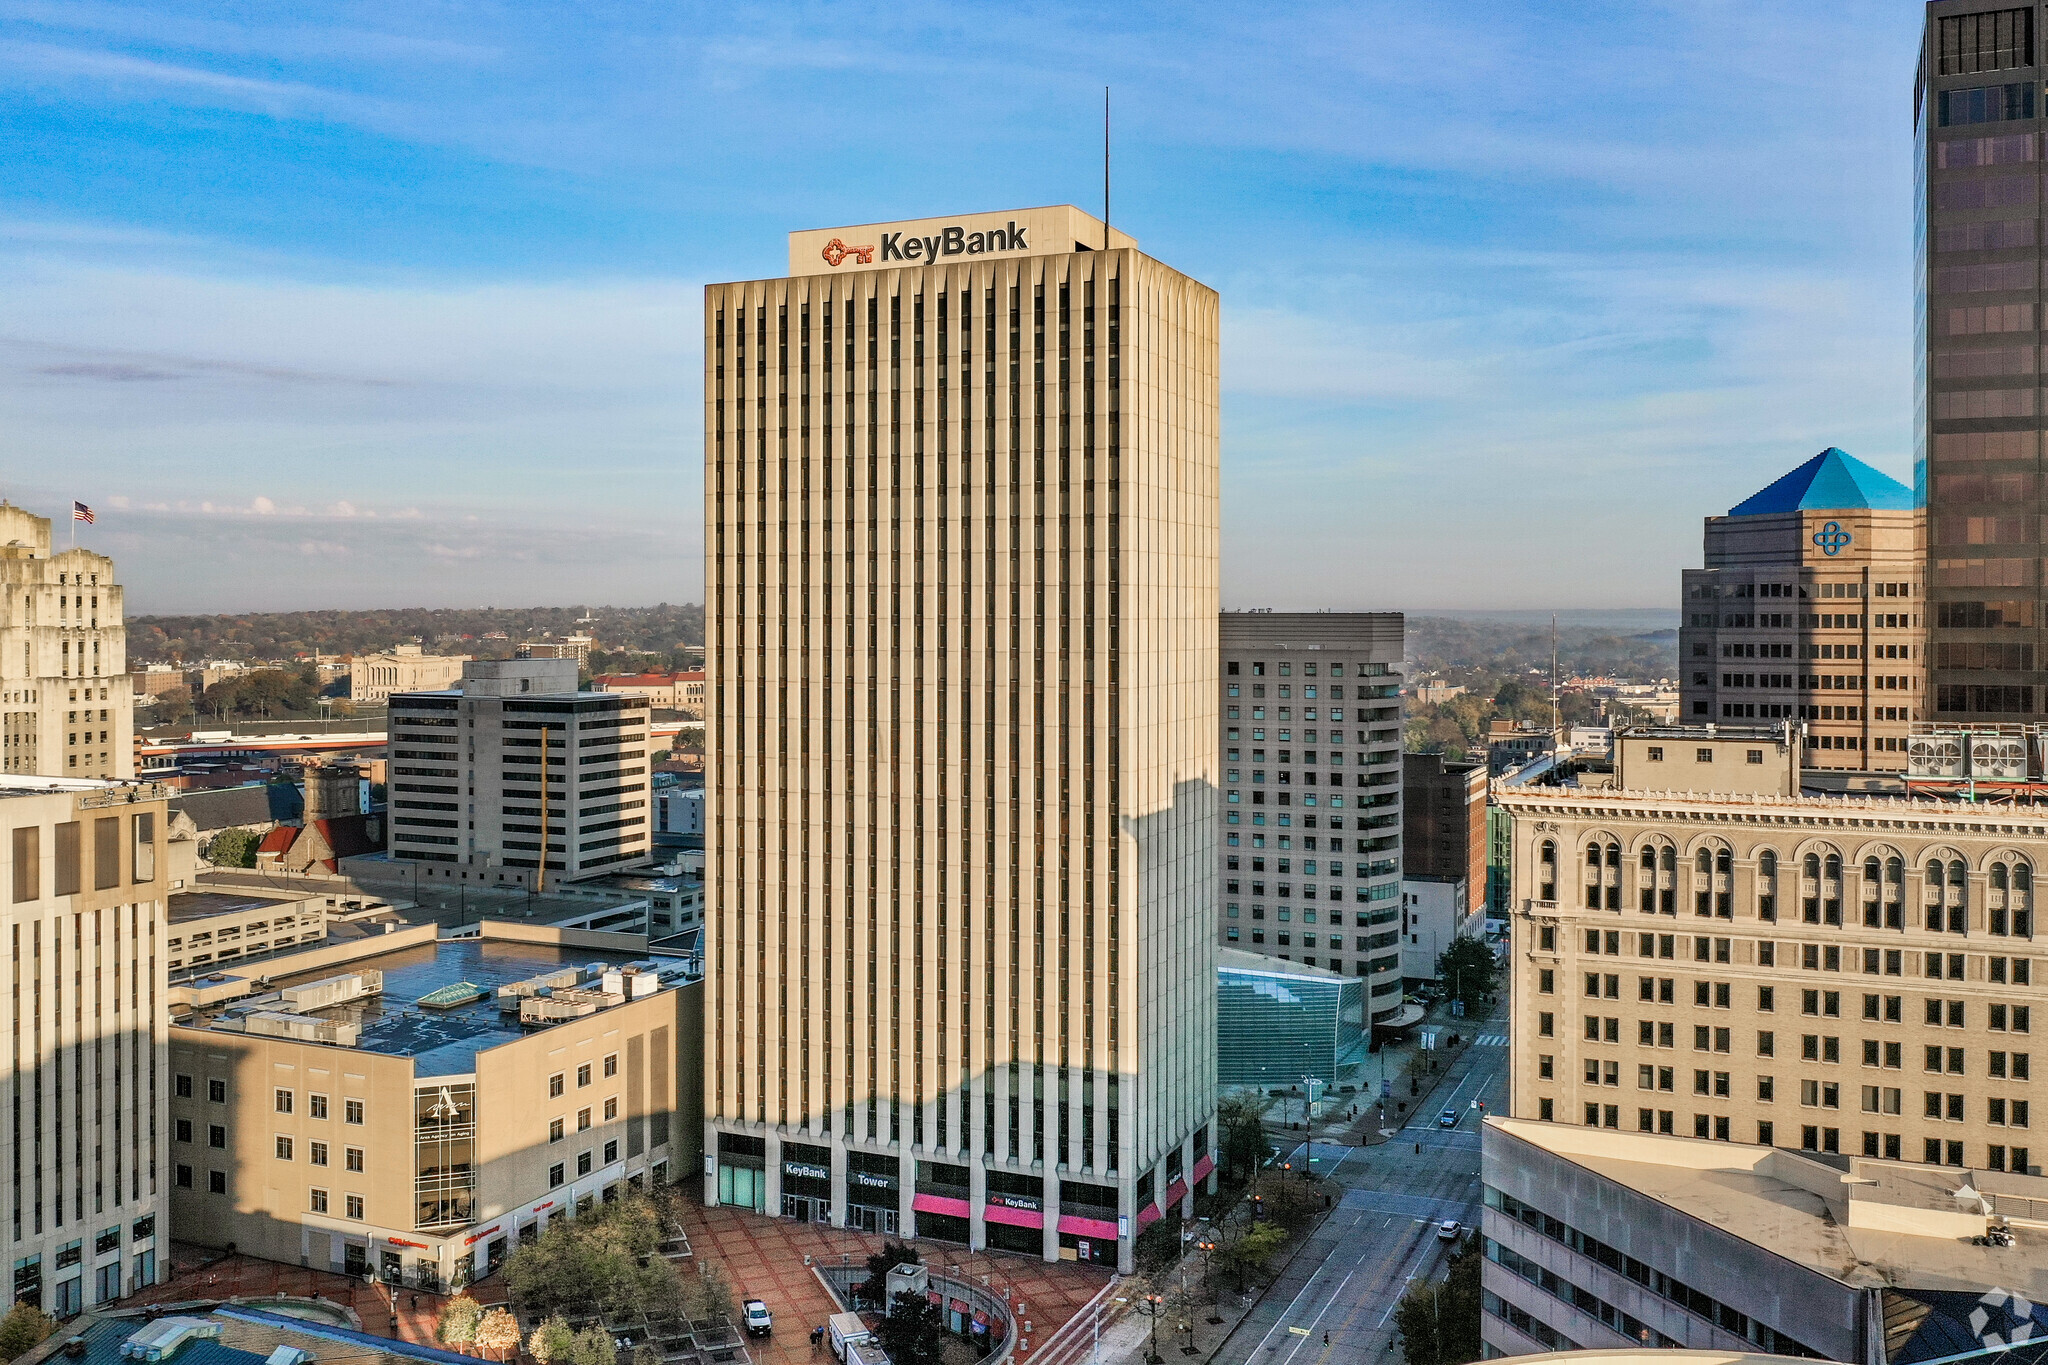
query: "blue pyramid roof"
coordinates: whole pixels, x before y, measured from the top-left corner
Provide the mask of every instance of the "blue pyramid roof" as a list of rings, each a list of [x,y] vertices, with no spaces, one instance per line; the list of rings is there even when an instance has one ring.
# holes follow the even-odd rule
[[[1910,510],[1916,505],[1913,490],[1873,467],[1832,446],[1728,511],[1730,516],[1750,516],[1806,510]]]

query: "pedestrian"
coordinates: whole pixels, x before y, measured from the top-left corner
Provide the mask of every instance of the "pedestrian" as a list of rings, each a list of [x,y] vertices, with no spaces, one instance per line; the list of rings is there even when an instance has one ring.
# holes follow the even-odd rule
[[[1330,1345],[1330,1333],[1326,1330],[1323,1334],[1323,1343],[1326,1347]]]
[[[1420,1144],[1418,1140],[1414,1145],[1414,1150],[1416,1155],[1420,1155]]]

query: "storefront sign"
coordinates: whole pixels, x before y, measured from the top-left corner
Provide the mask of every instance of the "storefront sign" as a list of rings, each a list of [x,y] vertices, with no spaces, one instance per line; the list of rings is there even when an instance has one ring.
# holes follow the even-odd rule
[[[1043,1202],[1039,1198],[1022,1195],[990,1193],[986,1199],[986,1203],[1000,1206],[1035,1212],[1041,1210]]]
[[[783,1166],[784,1175],[821,1180],[830,1180],[829,1168],[797,1161],[784,1161]]]
[[[849,1178],[855,1184],[874,1189],[895,1190],[898,1184],[897,1178],[865,1172],[852,1172]]]
[[[464,1245],[472,1245],[478,1241],[495,1234],[500,1231],[500,1225],[495,1225],[488,1229],[471,1234],[465,1238]]]

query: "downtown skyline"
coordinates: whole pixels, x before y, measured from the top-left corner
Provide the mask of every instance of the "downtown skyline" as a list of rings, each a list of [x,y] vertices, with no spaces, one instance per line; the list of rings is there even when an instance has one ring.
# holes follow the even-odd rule
[[[1225,606],[1459,608],[1648,607],[1696,549],[1694,525],[1797,457],[1831,443],[1909,478],[1911,401],[1910,111],[1897,96],[1917,39],[1909,12],[1779,17],[1765,46],[1735,9],[1499,6],[1455,29],[1390,7],[1268,13],[1255,25],[1218,7],[1134,7],[1105,26],[1066,8],[1001,15],[933,7],[682,14],[615,6],[542,30],[514,8],[474,8],[458,21],[316,7],[280,24],[220,21],[191,6],[0,6],[0,118],[10,187],[0,201],[0,284],[12,302],[0,339],[1,494],[44,511],[78,497],[102,512],[90,541],[131,568],[134,612],[695,598],[701,591],[701,357],[693,323],[704,283],[773,273],[787,229],[1042,202],[1100,210],[1100,86],[1117,90],[1115,220],[1148,252],[1213,280],[1223,295]]]

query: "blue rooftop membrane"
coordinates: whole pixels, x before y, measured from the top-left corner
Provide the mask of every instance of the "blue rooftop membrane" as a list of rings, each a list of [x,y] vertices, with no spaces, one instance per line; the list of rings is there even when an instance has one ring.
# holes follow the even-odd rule
[[[1798,511],[1911,510],[1916,506],[1914,489],[1832,446],[1729,510],[1729,516],[1767,515]]]
[[[438,1365],[478,1365],[474,1358],[412,1343],[372,1336],[245,1307],[213,1309],[195,1308],[187,1314],[221,1324],[219,1339],[187,1341],[165,1365],[263,1365],[270,1352],[282,1342],[308,1351],[318,1365],[407,1365],[414,1360]],[[52,1362],[66,1360],[56,1348],[72,1336],[82,1336],[87,1348],[83,1365],[131,1365],[120,1356],[121,1343],[148,1325],[140,1314],[92,1320],[82,1333],[61,1330],[50,1339]]]
[[[479,1052],[525,1036],[514,1016],[499,1014],[496,988],[567,966],[597,963],[616,965],[637,960],[624,954],[490,940],[457,939],[271,980],[272,989],[367,969],[383,972],[382,995],[312,1012],[323,1019],[357,1021],[361,1026],[359,1050],[414,1059],[417,1077],[472,1074]],[[464,980],[486,989],[485,999],[451,1009],[424,1010],[414,1002],[435,989]]]

